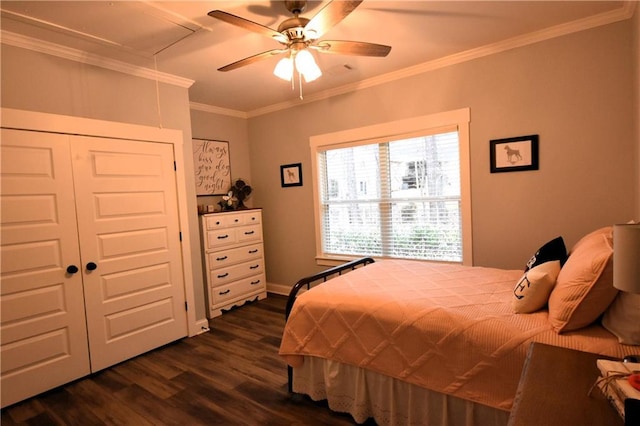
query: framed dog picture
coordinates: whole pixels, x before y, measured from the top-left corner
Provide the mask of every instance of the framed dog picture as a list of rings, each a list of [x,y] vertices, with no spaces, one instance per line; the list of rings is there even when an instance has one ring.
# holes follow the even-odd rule
[[[539,135],[529,135],[502,139],[490,140],[490,173],[533,170],[538,170],[539,166],[539,157],[538,153]]]
[[[296,163],[294,164],[280,165],[281,173],[281,186],[283,187],[302,186],[302,178],[301,163]]]

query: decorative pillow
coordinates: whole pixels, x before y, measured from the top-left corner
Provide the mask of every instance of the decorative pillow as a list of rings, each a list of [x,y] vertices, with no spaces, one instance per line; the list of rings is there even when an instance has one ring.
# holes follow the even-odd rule
[[[605,313],[602,322],[603,326],[617,337],[620,343],[631,345],[640,345],[640,294],[635,294],[624,292],[620,292]]]
[[[554,330],[559,333],[584,327],[595,321],[606,309],[617,295],[618,290],[613,287],[612,234],[598,230],[591,233],[582,238],[574,247],[559,274],[556,285],[549,298],[549,319]]]
[[[567,258],[567,251],[562,237],[556,237],[556,238],[546,243],[536,251],[536,252],[528,261],[525,268],[525,272],[543,263],[555,260],[560,261],[560,267],[564,264]]]
[[[514,312],[519,313],[529,313],[537,311],[546,305],[552,291],[561,268],[559,259],[554,261],[546,262],[534,267],[526,272],[517,283],[514,289],[514,298],[512,304]]]
[[[604,235],[607,239],[613,248],[613,226],[606,226],[593,231],[582,238],[572,247],[571,254],[578,249],[582,243],[589,243],[594,238],[598,235]]]

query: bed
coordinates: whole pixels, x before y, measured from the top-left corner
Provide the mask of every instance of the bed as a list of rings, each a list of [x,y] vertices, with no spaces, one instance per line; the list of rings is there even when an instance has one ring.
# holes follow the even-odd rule
[[[569,254],[558,249],[558,239],[552,240],[535,253],[524,271],[390,259],[375,261],[369,258],[360,259],[301,280],[292,289],[287,308],[287,320],[279,353],[289,365],[291,391],[308,395],[315,400],[326,400],[331,410],[350,413],[358,424],[372,418],[379,424],[432,424],[503,425],[507,423],[528,348],[533,341],[619,358],[638,352],[638,346],[623,343],[613,326],[605,328],[600,319],[618,299],[618,292],[612,287],[612,235],[609,227],[594,231],[577,242]],[[528,307],[521,304],[524,299],[536,302]],[[523,292],[522,282],[532,289]],[[297,294],[305,286],[311,289]],[[322,285],[309,285],[320,280]]]

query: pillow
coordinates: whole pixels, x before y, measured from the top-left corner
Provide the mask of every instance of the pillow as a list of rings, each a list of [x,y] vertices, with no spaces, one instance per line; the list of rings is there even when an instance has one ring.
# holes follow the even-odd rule
[[[546,243],[536,251],[536,252],[528,261],[525,268],[525,272],[543,263],[555,260],[560,261],[560,267],[564,264],[567,258],[567,253],[563,238],[561,237],[556,237],[556,238]]]
[[[546,262],[534,267],[526,272],[516,284],[514,291],[514,298],[512,304],[513,312],[520,313],[529,313],[537,311],[546,305],[552,291],[561,268],[559,259],[554,261]]]
[[[605,313],[602,322],[603,326],[618,338],[619,342],[623,344],[634,345],[640,345],[640,294],[635,294],[624,292],[620,292],[614,301]]]
[[[583,237],[573,248],[565,264],[559,273],[556,285],[549,298],[549,319],[554,330],[559,333],[584,327],[595,321],[606,309],[616,297],[618,290],[613,287],[612,244],[612,234],[598,230]]]
[[[573,252],[580,248],[580,245],[585,242],[589,242],[598,235],[604,235],[608,240],[613,247],[613,226],[607,226],[598,229],[586,235],[575,244],[572,248],[571,252]]]

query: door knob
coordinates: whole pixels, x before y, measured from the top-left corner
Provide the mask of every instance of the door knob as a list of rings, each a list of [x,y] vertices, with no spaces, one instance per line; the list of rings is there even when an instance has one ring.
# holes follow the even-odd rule
[[[78,272],[79,270],[77,266],[75,265],[70,265],[66,268],[66,272],[69,274],[74,274]]]
[[[88,262],[86,265],[86,269],[90,271],[97,269],[97,264],[93,262]]]

